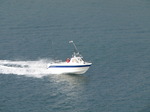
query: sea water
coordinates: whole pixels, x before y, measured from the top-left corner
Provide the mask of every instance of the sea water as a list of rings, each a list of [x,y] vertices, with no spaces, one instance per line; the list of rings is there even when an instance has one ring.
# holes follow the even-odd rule
[[[109,1],[103,0],[34,0],[1,0],[0,3],[0,112],[150,112],[150,31],[150,1],[146,0],[113,0]],[[84,75],[56,75],[50,74],[47,70],[47,64],[56,60],[64,60],[72,55],[73,47],[68,43],[72,39],[85,59],[85,60],[93,63],[89,70]]]

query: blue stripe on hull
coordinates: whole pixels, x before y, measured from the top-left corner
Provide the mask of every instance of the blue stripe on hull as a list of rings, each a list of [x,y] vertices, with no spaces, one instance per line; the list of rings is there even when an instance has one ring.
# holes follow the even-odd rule
[[[49,66],[49,68],[70,68],[83,67],[88,67],[92,65],[78,65],[76,66]]]

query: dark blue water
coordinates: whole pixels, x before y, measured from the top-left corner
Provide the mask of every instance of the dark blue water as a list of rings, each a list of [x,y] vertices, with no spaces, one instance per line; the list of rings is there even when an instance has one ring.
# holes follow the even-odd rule
[[[150,0],[113,0],[109,1],[103,0],[34,0],[0,0],[0,112],[150,112]],[[67,42],[70,40],[74,40],[79,50],[87,61],[91,61],[93,64],[91,68],[83,75],[54,75],[50,74],[45,70],[48,62],[59,59],[65,60],[66,58],[71,56],[73,47]]]

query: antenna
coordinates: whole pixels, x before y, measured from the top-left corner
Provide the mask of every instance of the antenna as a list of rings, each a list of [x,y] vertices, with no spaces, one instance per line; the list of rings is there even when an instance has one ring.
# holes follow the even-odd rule
[[[79,52],[74,42],[73,41],[69,41],[69,43],[72,43],[74,47],[74,52],[73,56],[79,57],[83,58],[81,54]]]
[[[73,41],[69,41],[69,43],[72,43],[74,47],[75,51],[75,53],[79,53],[79,52],[74,42]]]

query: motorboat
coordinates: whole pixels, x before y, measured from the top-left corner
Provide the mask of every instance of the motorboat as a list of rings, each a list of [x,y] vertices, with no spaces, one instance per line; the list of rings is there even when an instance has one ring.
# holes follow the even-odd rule
[[[58,61],[50,63],[49,63],[47,67],[51,74],[84,74],[89,68],[92,64],[93,63],[85,62],[82,56],[79,52],[74,42],[73,41],[69,41],[69,43],[72,43],[75,49],[71,58],[67,58],[66,61],[62,62],[63,61]]]

